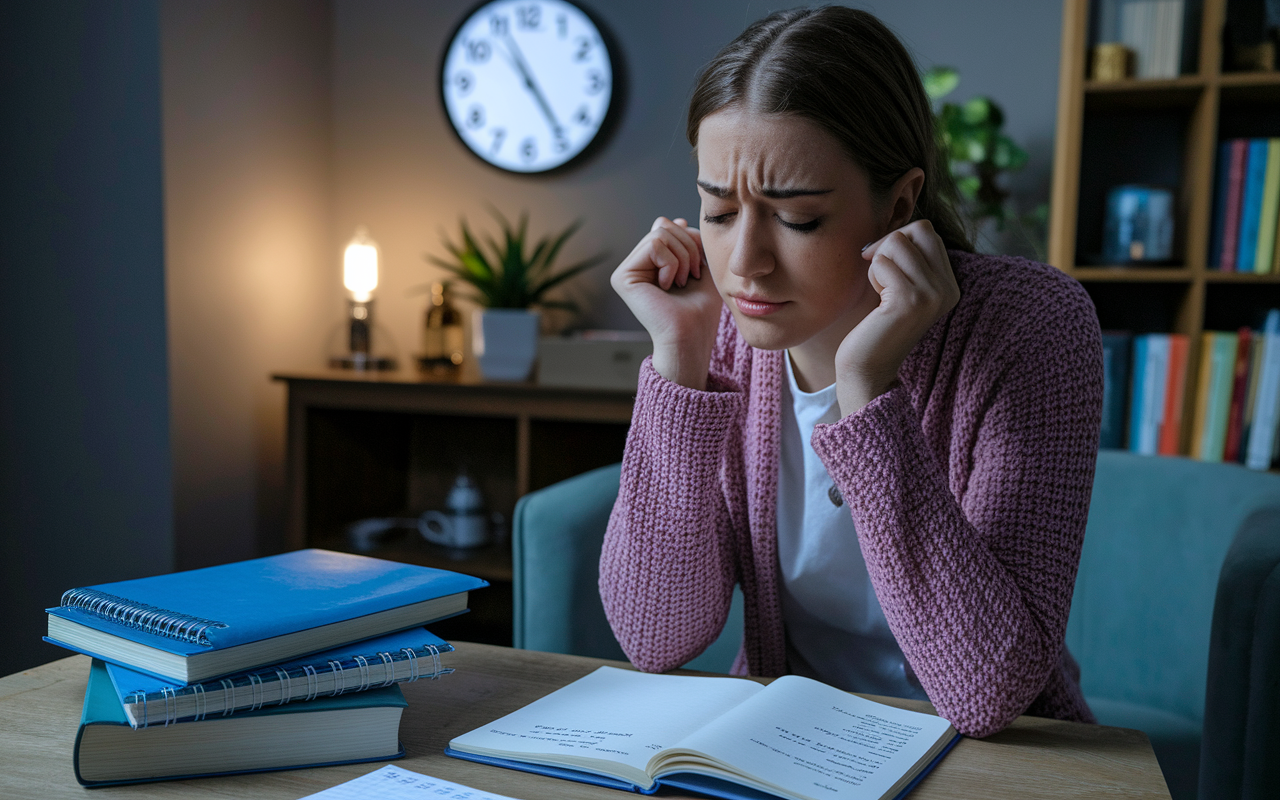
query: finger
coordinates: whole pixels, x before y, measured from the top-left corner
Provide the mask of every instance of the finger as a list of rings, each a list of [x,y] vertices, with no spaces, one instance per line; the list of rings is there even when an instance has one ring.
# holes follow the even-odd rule
[[[889,259],[912,285],[922,288],[932,287],[935,282],[928,274],[931,270],[927,260],[911,240],[899,231],[894,231],[886,236],[884,240],[877,247],[873,262],[879,259]]]
[[[671,250],[680,256],[680,270],[681,274],[678,278],[679,285],[683,285],[688,276],[691,272],[697,277],[701,276],[700,265],[703,255],[699,241],[689,232],[697,230],[680,227],[664,226],[657,234],[665,239]]]
[[[670,288],[679,269],[679,260],[666,241],[661,238],[655,238],[651,245],[651,260],[658,269],[657,276],[657,283],[664,291]]]
[[[919,250],[932,265],[949,265],[949,257],[946,251],[946,245],[934,229],[930,221],[922,219],[913,222],[899,229]]]

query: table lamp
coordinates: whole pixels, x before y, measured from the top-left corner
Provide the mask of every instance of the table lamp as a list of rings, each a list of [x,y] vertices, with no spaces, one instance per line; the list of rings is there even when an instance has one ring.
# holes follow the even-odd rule
[[[349,315],[348,342],[349,352],[330,358],[330,366],[358,370],[386,370],[395,368],[394,358],[374,355],[372,347],[374,325],[372,294],[378,283],[378,267],[379,253],[377,245],[369,236],[366,228],[360,227],[344,251],[344,285],[350,294],[348,301]]]

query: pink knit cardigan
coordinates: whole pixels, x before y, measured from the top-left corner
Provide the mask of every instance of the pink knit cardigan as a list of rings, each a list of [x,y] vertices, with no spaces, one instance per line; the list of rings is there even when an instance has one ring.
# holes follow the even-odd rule
[[[1051,267],[1020,259],[953,252],[949,254],[962,296],[955,308],[931,327],[900,368],[899,385],[834,424],[817,426],[811,441],[851,511],[871,580],[891,629],[936,710],[962,733],[978,737],[998,732],[1021,713],[1092,722],[1064,637],[1089,506],[1099,436],[1103,382],[1100,331],[1092,301],[1078,283]],[[783,352],[755,350],[741,338],[727,309],[722,316],[707,392],[669,383],[644,363],[623,464],[619,496],[611,516],[600,564],[600,588],[608,619],[623,649],[639,669],[656,672],[676,668],[704,650],[724,628],[735,582],[745,596],[744,642],[733,672],[775,677],[788,672],[779,594],[776,518]]]

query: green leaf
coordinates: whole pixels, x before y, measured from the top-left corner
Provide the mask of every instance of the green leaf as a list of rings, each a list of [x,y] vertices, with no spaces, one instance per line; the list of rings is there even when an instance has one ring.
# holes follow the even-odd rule
[[[965,123],[972,125],[979,125],[987,123],[991,113],[991,103],[988,98],[979,96],[971,99],[962,105],[962,117]]]
[[[958,72],[954,67],[936,66],[926,71],[922,77],[925,90],[930,99],[935,101],[947,95],[956,88],[960,80]]]
[[[975,198],[980,185],[980,179],[975,176],[965,176],[956,181],[957,188],[963,197],[971,200]]]

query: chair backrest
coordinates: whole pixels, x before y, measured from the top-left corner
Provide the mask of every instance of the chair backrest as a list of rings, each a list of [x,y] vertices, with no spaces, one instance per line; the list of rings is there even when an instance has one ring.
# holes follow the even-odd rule
[[[518,502],[513,520],[514,590],[514,643],[517,648],[626,660],[607,622],[598,590],[598,566],[604,533],[619,487],[620,465],[612,465],[588,472],[526,495]],[[728,673],[741,642],[743,600],[738,589],[723,634],[702,654],[683,666],[687,668]]]
[[[1280,476],[1249,470],[1237,465],[1206,463],[1183,458],[1144,457],[1121,451],[1104,450],[1099,455],[1083,552],[1067,632],[1067,645],[1082,667],[1082,686],[1087,696],[1130,702],[1175,713],[1202,723],[1214,595],[1225,556],[1244,520],[1260,508],[1280,507]]]

